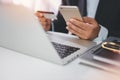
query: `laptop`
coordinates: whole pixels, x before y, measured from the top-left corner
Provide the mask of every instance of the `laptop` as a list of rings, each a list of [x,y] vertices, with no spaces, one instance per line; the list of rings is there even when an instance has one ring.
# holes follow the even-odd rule
[[[70,62],[74,59],[81,54],[82,54],[87,50],[97,44],[93,42],[85,40],[80,40],[78,37],[71,35],[61,33],[53,32],[47,31],[49,32],[45,32],[42,27],[36,16],[33,13],[33,12],[26,8],[25,7],[11,4],[0,4],[0,46],[5,48],[19,52],[23,54],[28,55],[35,57],[61,65],[66,64]]]

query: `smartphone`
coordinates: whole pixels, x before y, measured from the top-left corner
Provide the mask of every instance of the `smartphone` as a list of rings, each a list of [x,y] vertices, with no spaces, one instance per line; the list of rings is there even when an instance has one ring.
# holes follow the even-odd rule
[[[42,11],[36,11],[42,13],[43,13],[44,17],[48,19],[55,20],[57,20],[57,18],[55,14],[54,13],[54,12]]]
[[[65,21],[68,21],[69,19],[74,17],[79,18],[82,20],[82,17],[79,10],[77,6],[61,6],[60,5],[59,10],[63,17]]]

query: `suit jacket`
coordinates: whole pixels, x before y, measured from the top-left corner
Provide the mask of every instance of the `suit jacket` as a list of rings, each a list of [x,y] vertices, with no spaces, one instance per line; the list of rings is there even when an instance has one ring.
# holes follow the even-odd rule
[[[95,18],[98,23],[107,28],[109,32],[108,34],[109,36],[113,36],[120,37],[120,0],[100,0],[99,5],[98,3],[98,8],[96,13],[96,17]],[[54,21],[55,27],[55,31],[60,32],[62,32],[67,33],[66,26],[66,24],[61,14],[59,12],[58,16],[58,20]],[[69,0],[71,4],[69,5],[78,5],[76,1],[78,0]]]

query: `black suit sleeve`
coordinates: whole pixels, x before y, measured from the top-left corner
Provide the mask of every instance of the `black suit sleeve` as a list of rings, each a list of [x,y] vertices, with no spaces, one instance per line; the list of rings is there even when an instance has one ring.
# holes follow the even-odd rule
[[[58,32],[68,33],[68,30],[66,28],[66,23],[63,17],[59,12],[57,17],[58,19],[54,21],[54,29],[57,33]]]
[[[120,37],[120,0],[100,0],[97,11],[96,18],[97,22],[102,25],[108,29],[109,33],[108,32],[109,36],[111,36]]]

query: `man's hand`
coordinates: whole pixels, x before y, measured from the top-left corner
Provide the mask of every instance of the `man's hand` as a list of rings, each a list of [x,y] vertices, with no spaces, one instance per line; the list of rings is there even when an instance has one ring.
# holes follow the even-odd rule
[[[43,13],[37,12],[35,14],[38,18],[39,21],[43,27],[45,31],[48,31],[50,29],[51,21],[52,20],[48,19],[45,18]]]
[[[72,33],[76,35],[82,39],[92,40],[98,36],[100,29],[100,28],[97,22],[92,18],[87,17],[83,17],[83,20],[77,18],[73,18],[68,21],[67,23],[67,27],[66,28]]]

